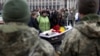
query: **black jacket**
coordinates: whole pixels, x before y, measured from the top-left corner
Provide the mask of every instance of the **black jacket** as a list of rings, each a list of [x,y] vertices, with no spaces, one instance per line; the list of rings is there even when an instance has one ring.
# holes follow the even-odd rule
[[[31,18],[28,24],[29,27],[33,27],[38,30],[39,30],[39,26],[38,21],[34,18],[31,17]]]
[[[53,12],[55,13],[52,13],[52,15],[50,19],[51,27],[52,29],[55,25],[66,26],[66,21],[63,19],[57,18],[57,12]]]

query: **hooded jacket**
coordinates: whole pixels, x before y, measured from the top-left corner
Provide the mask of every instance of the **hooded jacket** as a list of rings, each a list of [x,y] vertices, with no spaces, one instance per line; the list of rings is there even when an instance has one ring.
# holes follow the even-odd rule
[[[100,19],[98,15],[92,14],[90,15],[88,15],[84,16],[79,25],[75,25],[77,26],[75,27],[71,30],[70,29],[69,34],[66,34],[66,36],[64,40],[63,41],[62,46],[61,44],[62,52],[62,56],[100,56]]]

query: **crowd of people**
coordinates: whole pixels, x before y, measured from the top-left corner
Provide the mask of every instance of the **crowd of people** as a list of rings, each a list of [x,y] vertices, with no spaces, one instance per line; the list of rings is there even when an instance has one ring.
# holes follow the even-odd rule
[[[76,15],[75,16],[75,11],[74,11],[71,9],[51,10],[35,10],[31,13],[26,0],[9,0],[4,3],[3,8],[2,16],[4,21],[4,24],[0,25],[0,56],[100,56],[100,15],[97,14],[99,6],[99,0],[78,0],[78,14]],[[39,35],[39,33],[49,30],[54,27],[59,25],[60,26],[66,26],[71,24],[73,27],[73,28],[66,33],[64,37],[60,43],[58,50],[60,52],[57,52],[51,43],[46,40],[41,38]],[[80,19],[77,25],[76,23],[74,27],[74,25],[75,18],[80,18]],[[76,16],[77,16],[78,15],[78,17],[73,17]]]
[[[75,20],[74,14],[75,16],[74,10],[70,9],[68,12],[68,9],[55,10],[51,10],[47,9],[48,10],[36,10],[32,11],[31,15],[31,19],[28,25],[31,27],[33,27],[37,29],[38,30],[40,31],[38,32],[43,32],[49,30],[57,25],[62,26],[66,26],[71,24],[73,27],[74,23],[73,23]],[[67,21],[68,21],[68,22],[67,23]]]

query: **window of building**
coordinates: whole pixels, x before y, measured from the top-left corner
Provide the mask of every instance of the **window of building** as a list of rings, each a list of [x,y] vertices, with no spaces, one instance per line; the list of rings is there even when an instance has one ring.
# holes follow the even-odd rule
[[[59,7],[61,6],[57,5],[57,9],[61,8]]]
[[[44,3],[41,4],[44,5]]]
[[[50,5],[52,5],[51,1],[49,4]]]
[[[49,5],[49,9],[51,9],[51,7],[53,6]]]
[[[53,9],[56,9],[55,5],[53,5]]]
[[[44,6],[41,7],[44,8]]]
[[[53,2],[54,5],[56,5],[56,2]]]
[[[57,4],[60,4],[58,0]]]
[[[46,5],[48,5],[48,2],[46,2]]]
[[[36,6],[36,9],[38,9],[38,6]]]
[[[48,5],[45,6],[47,10],[48,6]]]

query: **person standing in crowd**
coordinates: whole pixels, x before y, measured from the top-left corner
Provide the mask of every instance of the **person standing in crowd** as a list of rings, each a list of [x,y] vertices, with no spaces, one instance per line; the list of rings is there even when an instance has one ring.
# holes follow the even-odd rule
[[[68,25],[72,24],[70,25],[73,26],[74,26],[74,22],[75,18],[74,19],[74,14],[73,10],[70,9],[68,15]]]
[[[64,16],[65,22],[67,27],[68,23],[67,25],[68,13],[68,9],[65,9]]]
[[[64,18],[67,19],[68,15],[68,9],[65,9],[65,11]]]
[[[54,49],[50,43],[44,40],[39,38],[38,33],[38,31],[36,29],[28,27],[27,23],[29,22],[30,16],[30,9],[28,8],[27,1],[25,0],[9,0],[5,3],[4,3],[2,16],[5,23],[5,25],[4,23],[1,27],[0,25],[0,56],[55,56],[55,52]]]
[[[65,19],[65,9],[63,7],[60,11],[61,15],[62,13],[62,18]]]
[[[30,22],[28,23],[29,27],[33,27],[38,30],[40,31],[39,26],[37,19],[38,15],[37,12],[32,12]]]
[[[41,31],[42,32],[49,30],[50,30],[50,22],[48,17],[47,12],[48,11],[44,10],[40,13],[42,15],[38,16],[37,20],[39,24],[39,28]]]
[[[61,46],[62,50],[62,56],[100,56],[100,18],[98,14],[97,16],[98,6],[99,6],[98,1],[100,0],[84,0],[86,1],[82,0],[79,0],[78,3],[78,8],[80,17],[81,21],[80,19],[80,24],[76,25],[73,29],[68,32],[71,34],[66,34],[66,37],[65,37]]]
[[[66,22],[64,18],[63,18],[61,13],[56,11],[55,11],[52,16],[50,20],[51,25],[51,29],[52,28],[57,25],[62,26],[66,26]]]
[[[76,11],[75,17],[75,21],[76,23],[80,20],[79,15],[78,11],[77,13]]]
[[[56,22],[55,23],[61,26],[66,26],[66,24],[65,17],[64,19],[62,15],[59,11],[57,14]]]

